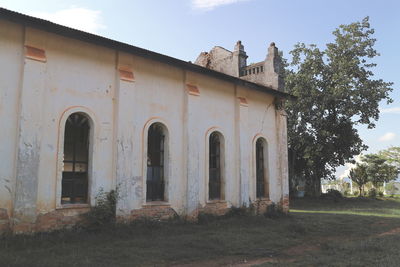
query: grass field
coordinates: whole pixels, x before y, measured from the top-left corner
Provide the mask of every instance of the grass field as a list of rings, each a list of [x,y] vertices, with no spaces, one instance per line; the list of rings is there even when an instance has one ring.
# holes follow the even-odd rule
[[[185,266],[219,266],[223,265],[250,266],[400,266],[400,199],[385,199],[379,200],[350,198],[336,202],[329,200],[300,200],[292,201],[290,215],[273,218],[246,216],[233,216],[222,218],[208,218],[197,224],[176,220],[168,222],[157,222],[143,221],[128,225],[120,225],[116,227],[110,227],[101,231],[61,231],[48,234],[40,234],[32,236],[8,236],[0,239],[0,266],[168,266],[172,265]]]

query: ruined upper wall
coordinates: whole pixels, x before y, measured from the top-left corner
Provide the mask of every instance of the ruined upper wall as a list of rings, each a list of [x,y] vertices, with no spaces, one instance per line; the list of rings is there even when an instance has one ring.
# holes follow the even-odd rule
[[[195,61],[195,64],[211,69],[252,82],[264,85],[280,91],[284,91],[284,84],[282,76],[282,65],[281,58],[279,55],[278,49],[273,42],[269,47],[267,55],[265,60],[251,65],[247,65],[247,56],[241,41],[238,41],[233,52],[217,46],[208,52],[202,52]]]

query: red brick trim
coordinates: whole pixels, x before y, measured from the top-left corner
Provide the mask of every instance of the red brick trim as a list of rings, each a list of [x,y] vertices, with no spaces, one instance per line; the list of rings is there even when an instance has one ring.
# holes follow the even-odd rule
[[[134,74],[132,70],[119,68],[119,72],[120,78],[121,80],[129,82],[133,82],[135,81]]]
[[[34,60],[41,62],[46,62],[47,60],[45,52],[45,50],[38,48],[26,45],[25,46],[25,54],[26,58]]]
[[[200,92],[197,86],[193,85],[187,84],[186,87],[187,90],[190,95],[199,96],[200,96]]]
[[[241,106],[248,107],[248,103],[246,98],[242,97],[237,97]]]

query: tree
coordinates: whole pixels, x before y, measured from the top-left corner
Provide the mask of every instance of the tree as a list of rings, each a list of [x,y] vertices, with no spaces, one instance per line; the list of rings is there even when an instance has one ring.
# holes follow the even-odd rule
[[[367,171],[368,180],[373,184],[375,188],[382,186],[385,183],[392,181],[396,179],[398,174],[398,167],[388,164],[386,159],[378,154],[368,154],[363,157],[362,160],[367,166],[366,173]]]
[[[358,185],[359,189],[359,196],[365,195],[364,194],[364,187],[369,181],[367,171],[367,165],[363,164],[357,164],[356,167],[350,170],[349,178]]]
[[[397,191],[398,193],[398,190],[396,186],[394,181],[391,182],[390,182],[386,185],[386,189],[387,193],[391,196],[394,196]]]
[[[391,147],[389,148],[381,151],[380,150],[378,154],[383,158],[389,163],[392,164],[397,167],[400,168],[400,147]]]
[[[297,44],[291,52],[292,60],[286,69],[285,76],[286,87],[289,93],[294,95],[299,99],[287,103],[288,125],[289,163],[291,180],[300,178],[306,181],[306,194],[314,196],[320,194],[322,178],[333,179],[336,167],[352,161],[353,157],[368,147],[363,143],[355,126],[362,124],[370,128],[376,127],[374,123],[379,117],[378,105],[381,100],[385,100],[390,104],[392,100],[389,95],[392,83],[378,79],[374,79],[372,69],[376,64],[370,61],[380,54],[374,49],[376,39],[372,38],[374,31],[370,26],[368,16],[361,21],[341,26],[333,32],[336,41],[327,44],[324,50],[319,49],[316,45]]]

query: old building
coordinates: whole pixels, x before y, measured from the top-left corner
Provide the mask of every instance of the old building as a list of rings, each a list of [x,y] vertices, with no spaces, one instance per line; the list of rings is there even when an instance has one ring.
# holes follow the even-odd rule
[[[246,67],[246,55],[239,42],[233,53],[218,47],[208,54],[203,53],[194,64],[129,45],[3,9],[0,9],[0,185],[0,231],[11,230],[15,232],[40,231],[72,224],[95,203],[95,198],[100,190],[108,191],[118,186],[120,196],[116,207],[119,220],[129,220],[139,216],[166,217],[176,213],[194,219],[200,211],[222,213],[228,208],[255,203],[262,208],[273,202],[288,208],[288,195],[286,121],[285,113],[280,104],[289,95],[284,93],[277,69],[279,62],[276,47],[271,45],[266,61]]]

